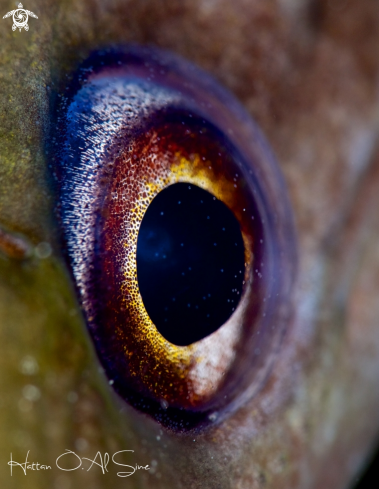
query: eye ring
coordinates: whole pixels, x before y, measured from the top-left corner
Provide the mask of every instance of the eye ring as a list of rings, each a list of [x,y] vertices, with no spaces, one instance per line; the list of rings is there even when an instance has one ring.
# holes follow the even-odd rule
[[[236,100],[210,77],[191,64],[172,54],[153,48],[126,46],[96,52],[80,67],[57,112],[59,116],[58,160],[55,168],[59,197],[58,212],[69,262],[88,326],[101,361],[117,392],[132,404],[167,426],[186,429],[205,424],[216,411],[219,419],[259,391],[272,366],[287,322],[289,298],[296,265],[295,238],[292,215],[283,181],[272,153],[260,130]],[[187,374],[202,355],[193,355],[194,346],[188,347],[186,351],[159,339],[160,353],[166,360],[154,364],[156,369],[166,370],[166,381],[154,388],[157,379],[135,366],[143,361],[143,355],[152,357],[157,340],[148,346],[149,332],[143,336],[132,333],[144,321],[142,315],[131,330],[130,307],[126,317],[123,302],[112,300],[121,294],[110,289],[116,284],[134,282],[136,271],[134,266],[129,277],[111,253],[114,243],[112,230],[123,226],[123,220],[111,225],[110,221],[121,201],[113,202],[110,191],[125,164],[125,158],[146,152],[151,156],[153,145],[159,146],[160,156],[171,153],[172,159],[169,173],[161,166],[154,173],[154,189],[146,199],[134,198],[134,210],[140,223],[148,204],[157,193],[168,185],[180,181],[202,186],[225,201],[238,217],[244,235],[246,259],[244,300],[237,310],[245,317],[234,346],[234,356],[227,366],[225,378],[217,377],[217,391],[201,396],[188,381],[185,387],[177,379]],[[185,133],[180,131],[181,121],[185,132],[189,127],[207,150],[204,154],[213,156],[208,174],[204,165],[200,180],[195,163],[182,141],[180,156],[172,152],[169,134],[171,130],[184,142]],[[138,226],[132,225],[126,240],[135,256]],[[230,169],[228,178],[222,178],[215,153],[222,154],[219,166]],[[103,132],[91,129],[86,122],[87,113],[90,120],[103,128]],[[133,114],[126,125],[123,115],[128,109]],[[147,376],[150,380],[134,382],[133,377]],[[77,207],[84,208],[84,217],[75,215]],[[109,104],[113,104],[117,117],[109,111]],[[129,328],[127,335],[124,328],[125,317]],[[142,353],[136,362],[135,351]],[[246,292],[253,282],[253,291]],[[232,172],[238,176],[235,184]],[[169,384],[177,386],[170,391]],[[234,187],[243,195],[242,200]],[[104,277],[111,277],[109,284]],[[180,158],[185,160],[181,168]],[[166,147],[162,142],[166,136]]]

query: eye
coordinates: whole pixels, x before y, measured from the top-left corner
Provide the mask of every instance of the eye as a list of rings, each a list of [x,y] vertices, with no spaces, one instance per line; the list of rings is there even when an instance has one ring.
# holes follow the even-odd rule
[[[95,52],[77,71],[57,110],[56,157],[53,165],[59,196],[57,208],[67,257],[89,331],[109,381],[121,397],[134,406],[174,430],[185,430],[219,421],[260,389],[273,365],[290,311],[288,306],[295,265],[294,236],[291,213],[282,179],[270,149],[259,129],[230,94],[204,73],[182,59],[153,48],[128,47]]]

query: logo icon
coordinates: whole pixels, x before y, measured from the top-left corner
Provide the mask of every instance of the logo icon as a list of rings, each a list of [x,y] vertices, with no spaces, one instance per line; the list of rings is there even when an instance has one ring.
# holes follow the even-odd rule
[[[13,15],[13,24],[12,29],[14,32],[17,28],[21,31],[23,27],[27,31],[29,30],[28,21],[29,16],[33,17],[37,19],[39,18],[32,12],[24,9],[22,3],[18,3],[18,9],[9,12],[3,16],[3,19],[7,18]]]

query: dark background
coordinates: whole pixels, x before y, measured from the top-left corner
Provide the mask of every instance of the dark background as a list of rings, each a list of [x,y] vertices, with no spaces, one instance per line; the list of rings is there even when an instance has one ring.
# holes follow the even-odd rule
[[[379,446],[375,453],[373,458],[367,467],[363,472],[361,476],[357,480],[354,489],[379,489]]]

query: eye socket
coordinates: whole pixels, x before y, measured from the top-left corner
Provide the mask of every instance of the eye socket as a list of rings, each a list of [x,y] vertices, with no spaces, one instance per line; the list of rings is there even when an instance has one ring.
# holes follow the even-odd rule
[[[288,301],[295,268],[294,235],[292,218],[283,182],[271,152],[258,128],[235,100],[210,77],[186,61],[158,49],[129,46],[94,53],[78,70],[57,111],[57,156],[54,170],[59,194],[58,211],[66,253],[87,324],[101,362],[116,391],[130,403],[172,429],[186,430],[220,420],[259,390],[272,366],[283,335],[288,314]],[[216,275],[211,277],[215,285],[207,287],[223,304],[218,308],[216,299],[212,309],[200,308],[198,294],[204,284],[189,281],[178,290],[183,296],[171,319],[171,333],[157,322],[158,329],[150,316],[158,317],[148,304],[154,291],[143,263],[144,224],[156,203],[170,193],[185,200],[188,187],[196,194],[220,203],[229,215],[228,228],[234,228],[222,242],[226,247],[213,268],[234,273],[229,285],[226,280],[221,293]],[[182,231],[199,248],[176,266],[179,251],[173,255],[173,274],[188,260],[194,264],[200,255],[200,239],[188,226],[170,225],[165,232],[170,244]],[[168,308],[167,301],[175,287],[170,276],[154,304],[156,310]],[[219,314],[229,296],[237,305],[211,326],[206,315]],[[220,241],[216,227],[205,226],[211,240]],[[181,320],[189,313],[183,304],[202,309],[187,320]],[[236,254],[226,246],[228,239],[236,240]],[[192,220],[195,227],[204,216],[201,210]],[[207,251],[203,263],[214,259],[214,253]],[[197,333],[191,336],[191,320]],[[238,272],[230,264],[236,260]],[[214,216],[221,218],[221,209]]]

